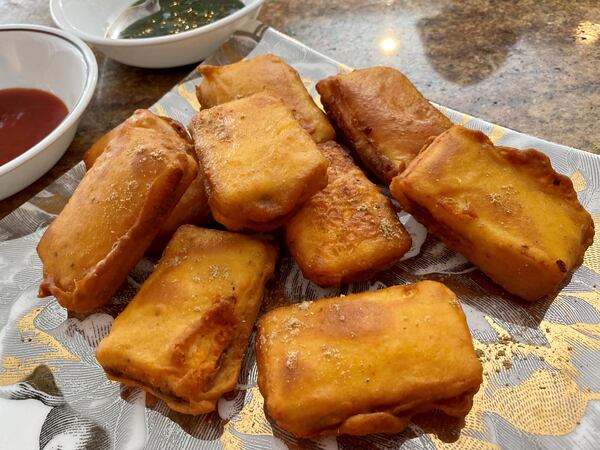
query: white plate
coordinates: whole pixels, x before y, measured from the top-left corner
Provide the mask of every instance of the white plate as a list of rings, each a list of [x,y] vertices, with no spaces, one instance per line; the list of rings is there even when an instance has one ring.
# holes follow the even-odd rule
[[[74,34],[115,60],[129,65],[148,68],[162,68],[179,66],[198,62],[210,55],[237,30],[241,28],[248,20],[256,18],[265,0],[241,0],[246,5],[241,9],[224,18],[204,26],[180,34],[140,39],[110,39],[105,37],[106,31],[123,10],[132,4],[134,0],[50,0],[50,11],[53,19],[57,26]]]

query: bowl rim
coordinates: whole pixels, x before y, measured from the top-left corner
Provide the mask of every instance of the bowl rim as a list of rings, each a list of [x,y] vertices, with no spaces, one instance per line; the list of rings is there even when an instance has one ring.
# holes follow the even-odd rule
[[[80,39],[65,31],[54,28],[41,25],[27,24],[6,24],[0,26],[0,33],[10,31],[47,34],[64,39],[71,45],[79,50],[83,58],[85,64],[86,76],[85,83],[74,106],[60,124],[38,143],[17,157],[6,163],[0,166],[0,177],[22,165],[50,146],[78,121],[90,102],[94,93],[98,77],[98,66],[94,55],[90,48]]]
[[[81,39],[64,31],[42,25],[24,24],[8,24],[4,25],[0,25],[0,33],[10,31],[47,34],[64,39],[81,53],[85,66],[85,83],[73,108],[56,128],[50,132],[47,136],[28,150],[5,164],[0,166],[0,176],[7,174],[28,161],[50,146],[78,121],[90,102],[94,93],[98,79],[98,65],[93,52]]]
[[[227,16],[214,22],[199,27],[188,31],[170,35],[147,38],[121,39],[117,39],[101,37],[81,31],[73,26],[67,19],[64,14],[62,0],[50,0],[49,5],[50,13],[54,22],[58,27],[75,35],[85,41],[95,45],[113,47],[146,47],[190,39],[203,34],[225,26],[249,14],[262,5],[265,0],[252,0],[242,8]]]

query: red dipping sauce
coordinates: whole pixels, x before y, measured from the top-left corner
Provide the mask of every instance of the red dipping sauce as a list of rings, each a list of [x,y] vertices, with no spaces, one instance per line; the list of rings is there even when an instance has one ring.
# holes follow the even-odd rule
[[[0,89],[0,166],[17,157],[38,143],[59,125],[68,114],[68,110],[62,100],[50,93],[39,89],[12,88],[8,89]]]

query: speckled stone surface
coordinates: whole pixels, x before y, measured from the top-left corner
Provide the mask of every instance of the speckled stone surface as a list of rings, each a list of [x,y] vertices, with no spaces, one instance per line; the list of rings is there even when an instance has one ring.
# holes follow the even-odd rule
[[[402,70],[428,98],[438,103],[522,132],[584,150],[600,154],[600,3],[596,0],[528,0],[524,1],[492,0],[417,0],[403,1],[387,0],[267,1],[259,17],[264,22],[327,55],[353,67],[388,65]],[[193,66],[162,70],[136,69],[111,61],[96,52],[99,66],[99,82],[93,101],[83,117],[78,134],[66,154],[50,172],[29,187],[10,198],[0,202],[0,217],[6,215],[78,162],[89,145],[106,131],[127,117],[134,109],[151,105],[191,70]],[[0,0],[0,23],[34,23],[52,25],[47,0]]]

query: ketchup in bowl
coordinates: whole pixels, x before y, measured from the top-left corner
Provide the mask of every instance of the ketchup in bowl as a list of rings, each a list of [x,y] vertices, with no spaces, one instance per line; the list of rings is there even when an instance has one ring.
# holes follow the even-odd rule
[[[67,107],[58,97],[48,92],[39,89],[12,88],[8,89],[0,89],[0,166],[19,156],[38,143],[59,125],[68,113]]]

